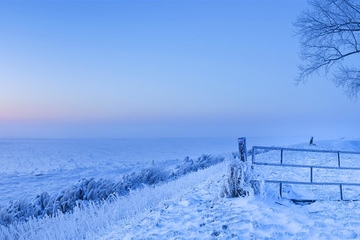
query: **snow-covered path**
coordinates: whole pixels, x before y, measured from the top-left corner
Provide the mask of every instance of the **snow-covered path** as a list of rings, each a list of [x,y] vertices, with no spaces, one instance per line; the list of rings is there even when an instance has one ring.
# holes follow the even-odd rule
[[[108,233],[98,237],[107,240],[122,239],[252,239],[354,239],[360,236],[360,202],[332,201],[319,201],[309,205],[296,205],[286,200],[281,201],[275,198],[261,199],[256,197],[238,198],[223,198],[219,197],[223,182],[221,173],[211,176],[184,194],[180,194],[164,201],[155,207],[145,212],[135,220],[124,222],[120,225],[114,225]]]

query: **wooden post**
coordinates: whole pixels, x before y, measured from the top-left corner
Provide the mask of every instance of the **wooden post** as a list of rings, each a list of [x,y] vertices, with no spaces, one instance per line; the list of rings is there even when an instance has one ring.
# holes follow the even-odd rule
[[[247,160],[247,153],[246,142],[246,138],[244,137],[240,138],[238,138],[239,151],[239,155],[240,159],[242,162],[246,162]]]
[[[255,161],[255,149],[257,148],[253,147],[252,150],[252,165]]]
[[[311,137],[309,144],[310,146],[314,145],[313,141],[313,137]]]
[[[340,186],[340,194],[341,200],[345,200],[343,198],[343,189],[342,184],[338,185]]]

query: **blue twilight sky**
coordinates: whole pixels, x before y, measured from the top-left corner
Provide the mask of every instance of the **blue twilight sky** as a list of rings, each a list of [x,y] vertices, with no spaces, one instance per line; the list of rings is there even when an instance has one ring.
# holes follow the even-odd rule
[[[297,72],[299,45],[292,25],[300,11],[307,7],[306,1],[298,0],[271,1],[267,0],[209,1],[0,1],[0,137],[197,137],[220,136],[292,136],[359,137],[360,103],[348,100],[342,90],[320,76],[315,76],[306,83],[295,87],[294,82]]]

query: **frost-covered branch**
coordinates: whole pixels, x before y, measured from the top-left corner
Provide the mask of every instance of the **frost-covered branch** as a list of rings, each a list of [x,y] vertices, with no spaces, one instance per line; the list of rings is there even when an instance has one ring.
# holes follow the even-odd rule
[[[304,11],[298,18],[294,25],[296,27],[299,38],[301,50],[300,57],[303,61],[299,66],[299,74],[296,79],[296,83],[304,82],[310,75],[323,71],[327,77],[328,73],[335,68],[336,74],[331,75],[338,86],[342,86],[350,98],[356,99],[359,92],[358,83],[360,75],[353,73],[358,72],[359,66],[354,66],[348,67],[350,58],[353,60],[360,52],[360,46],[359,42],[360,36],[360,3],[354,0],[309,0],[310,9]]]

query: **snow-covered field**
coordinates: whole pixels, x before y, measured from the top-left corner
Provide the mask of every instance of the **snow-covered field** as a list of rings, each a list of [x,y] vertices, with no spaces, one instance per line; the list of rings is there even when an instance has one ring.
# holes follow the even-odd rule
[[[93,179],[93,184],[102,183],[95,186],[113,186],[125,179],[139,179],[136,174],[144,175],[144,169],[161,170],[164,176],[163,181],[154,184],[135,187],[124,194],[107,198],[107,202],[94,197],[95,202],[87,201],[87,204],[74,206],[71,213],[60,213],[55,217],[30,218],[25,221],[16,221],[0,226],[0,239],[214,239],[352,239],[360,237],[360,203],[356,201],[341,201],[323,200],[307,205],[296,205],[286,199],[278,199],[278,192],[265,185],[265,193],[259,196],[250,195],[244,198],[231,198],[221,197],[221,190],[229,174],[229,164],[235,160],[233,152],[237,152],[237,139],[198,139],[68,140],[10,140],[2,139],[0,143],[0,215],[16,203],[22,202],[34,204],[37,196],[45,192],[51,197],[59,195],[84,185],[84,179]],[[360,139],[346,139],[319,141],[315,140],[315,149],[328,149],[354,151],[360,151]],[[248,139],[248,149],[253,145],[277,146],[308,147],[306,138],[301,145],[295,140],[272,141],[274,139]],[[197,158],[203,154],[212,154],[212,157]],[[287,154],[286,159],[291,162],[292,156]],[[19,208],[28,206],[17,204]],[[193,168],[198,163],[199,169]],[[317,158],[325,158],[322,154]],[[214,164],[208,168],[208,163]],[[90,188],[90,182],[85,186]]]

